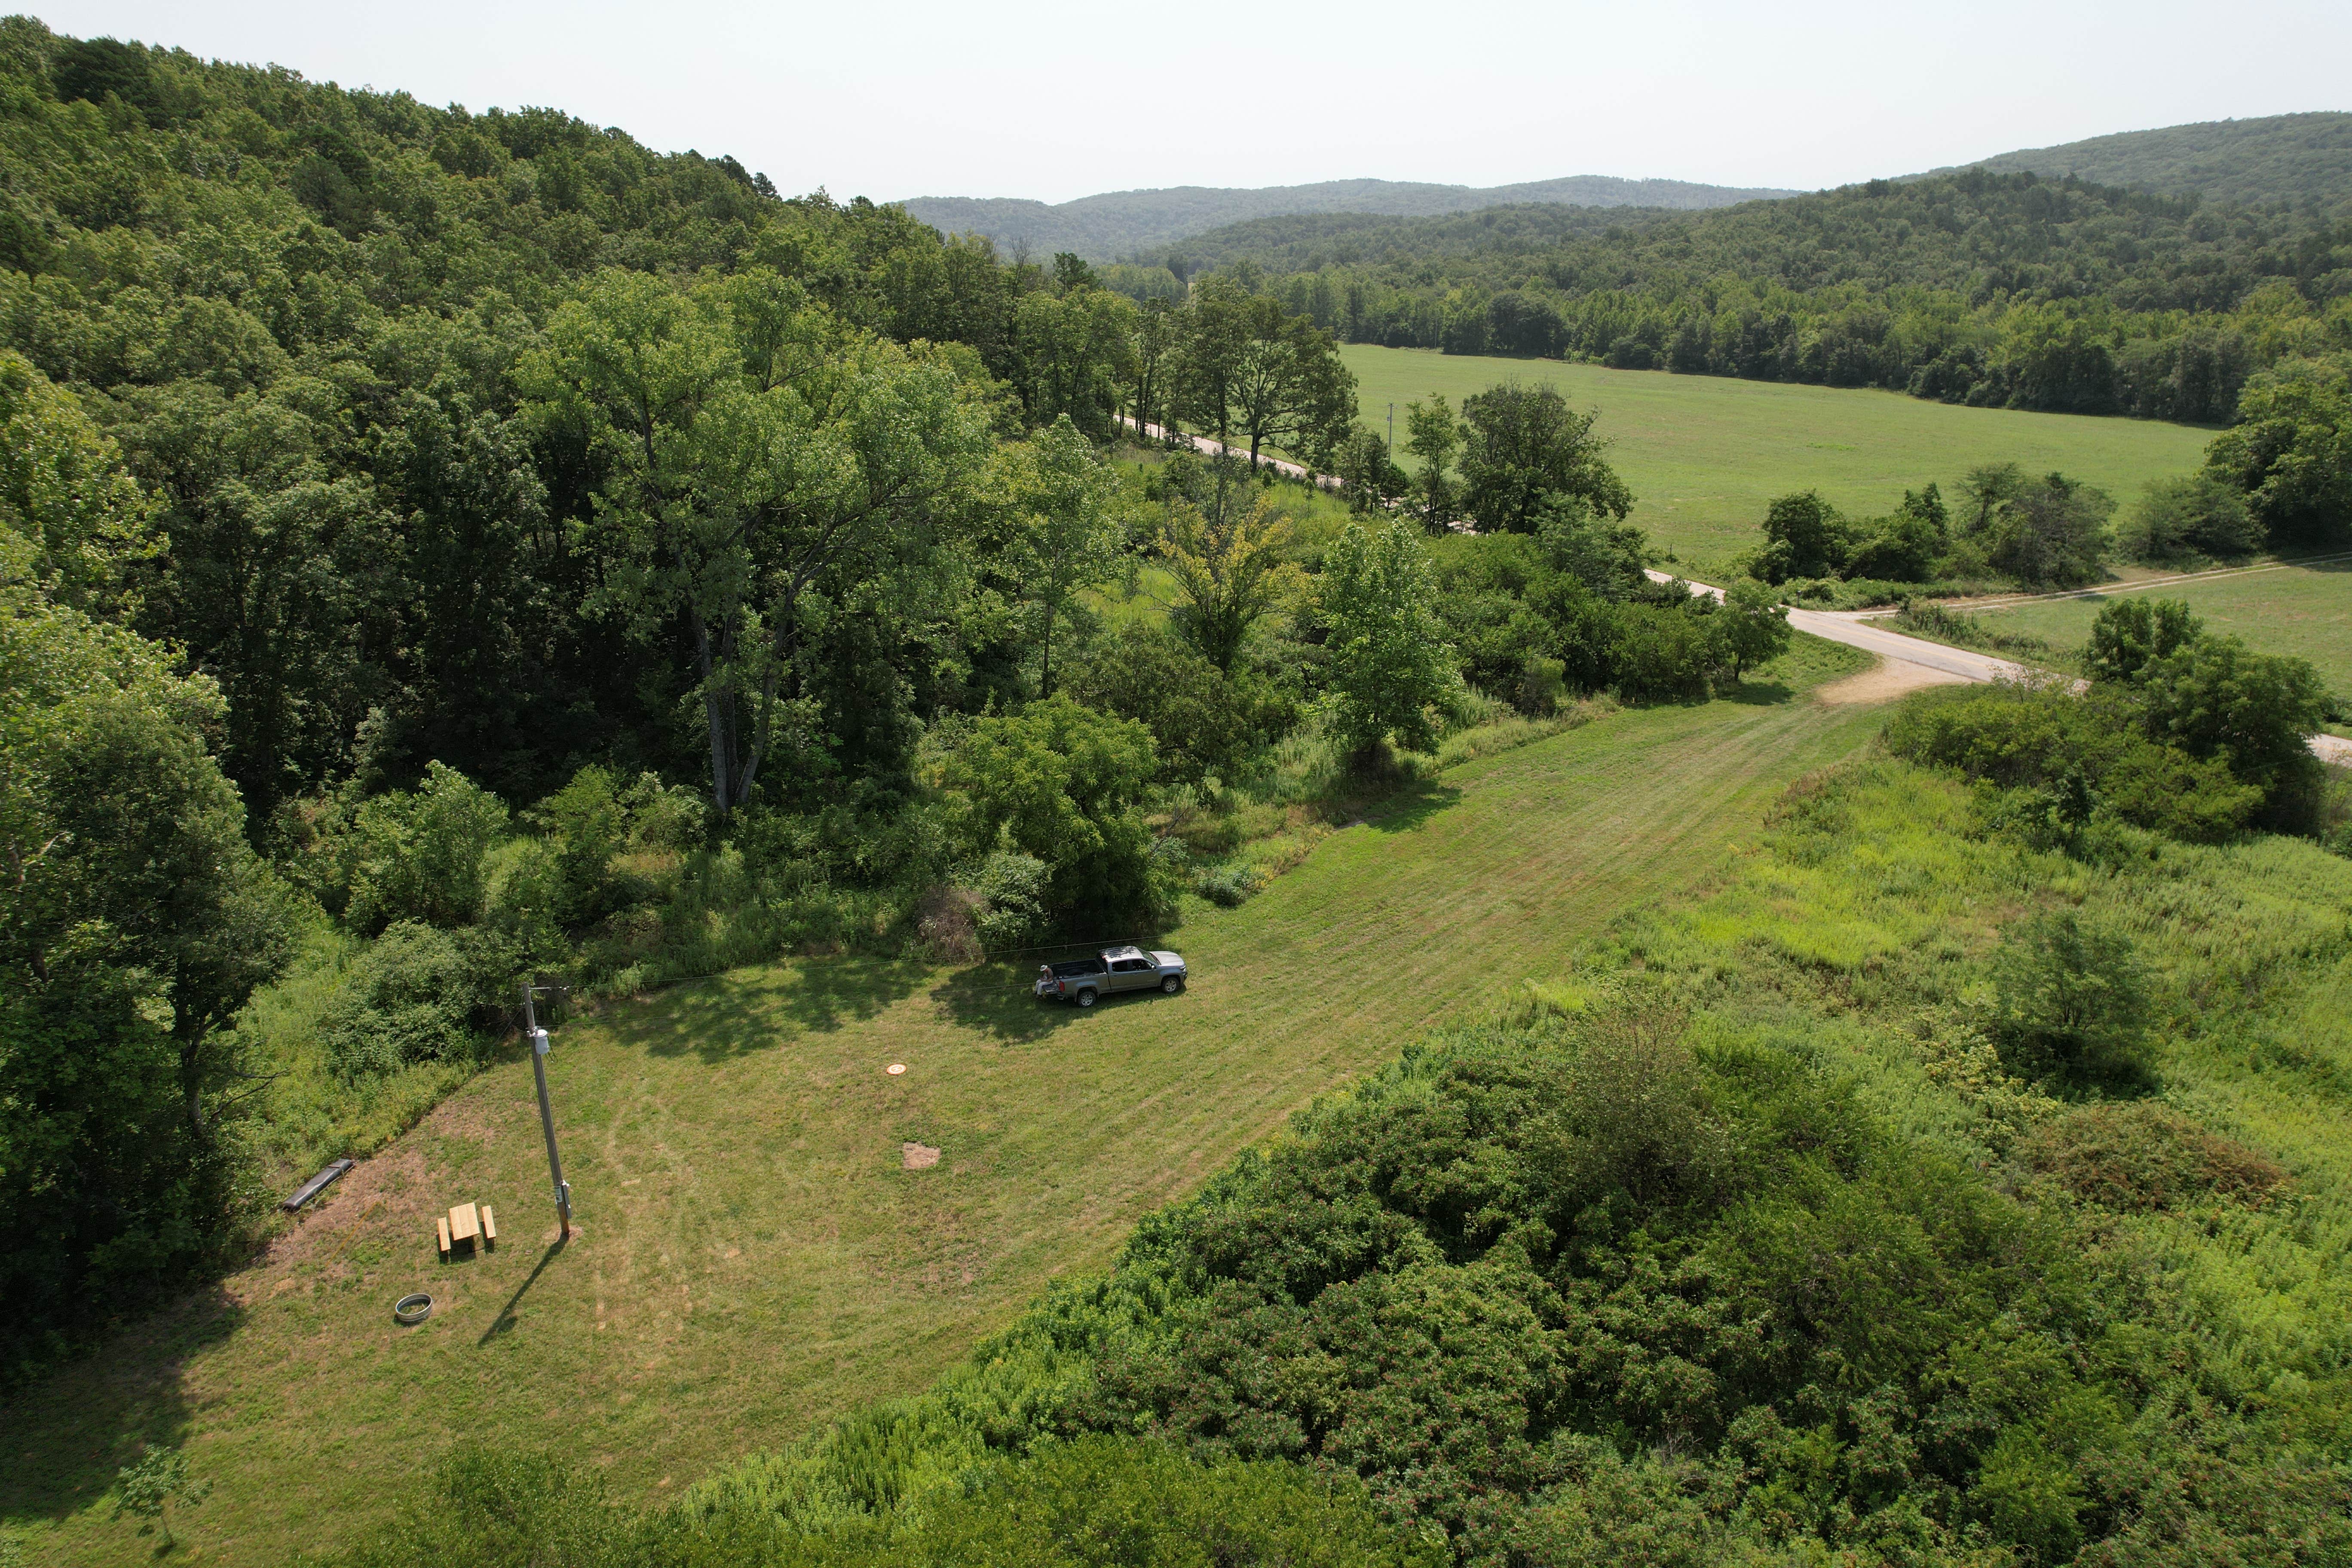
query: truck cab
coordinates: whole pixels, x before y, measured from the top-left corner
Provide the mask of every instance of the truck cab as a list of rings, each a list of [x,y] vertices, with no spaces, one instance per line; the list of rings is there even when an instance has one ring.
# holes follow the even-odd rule
[[[1094,956],[1056,963],[1042,964],[1033,990],[1036,996],[1091,1008],[1101,996],[1119,992],[1154,990],[1171,994],[1183,989],[1187,979],[1186,964],[1181,954],[1163,951],[1146,951],[1130,945],[1104,950]]]

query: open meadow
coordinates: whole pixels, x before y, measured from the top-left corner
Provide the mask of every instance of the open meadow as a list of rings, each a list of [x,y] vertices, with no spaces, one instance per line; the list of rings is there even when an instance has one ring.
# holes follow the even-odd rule
[[[2060,470],[2129,503],[2148,481],[2198,468],[2212,430],[2152,421],[1945,405],[1893,393],[1612,369],[1585,363],[1444,354],[1432,351],[1345,345],[1340,356],[1357,377],[1362,419],[1383,432],[1392,401],[1402,462],[1406,403],[1436,392],[1454,403],[1503,381],[1551,382],[1576,406],[1601,410],[1596,430],[1613,443],[1609,458],[1639,499],[1633,519],[1693,574],[1720,572],[1731,559],[1756,545],[1766,505],[1773,497],[1813,487],[1851,515],[1880,515],[1892,509],[1906,489],[1936,481],[1947,489],[1977,464],[2013,460],[2032,473]]]
[[[2117,595],[2135,593],[2185,601],[2212,632],[2236,636],[2259,651],[2302,658],[2312,662],[2333,690],[2352,694],[2352,561],[2337,560],[2322,564],[2293,565],[2176,582],[2136,591],[2134,582],[2161,575],[2140,568],[2125,572],[2108,592],[2032,601],[1974,611],[1989,628],[2041,637],[2058,649],[2080,648],[2098,611]]]
[[[146,1549],[94,1505],[140,1441],[181,1441],[215,1495],[180,1519],[191,1559],[260,1565],[337,1543],[380,1517],[458,1438],[580,1453],[626,1495],[655,1500],[747,1451],[785,1444],[863,1401],[919,1389],[1062,1274],[1102,1267],[1141,1215],[1185,1194],[1305,1103],[1357,1078],[1434,1026],[1491,1008],[1621,916],[1702,880],[1732,846],[1754,841],[1768,805],[1790,780],[1867,745],[1881,710],[1815,700],[1813,688],[1865,662],[1849,650],[1807,639],[1727,700],[1633,710],[1447,772],[1363,825],[1337,833],[1252,901],[1228,911],[1194,903],[1173,936],[1197,979],[1185,994],[1123,999],[1086,1015],[1033,1004],[1020,964],[955,970],[856,959],[797,961],[678,985],[561,1027],[550,1066],[580,1234],[556,1248],[528,1063],[493,1066],[342,1184],[264,1259],[59,1373],[1,1411],[0,1510],[43,1563],[115,1563]],[[432,1214],[467,1198],[497,1206],[504,1243],[476,1261],[436,1263]],[[436,1296],[433,1318],[413,1331],[392,1324],[391,1301],[416,1288]],[[905,1143],[941,1150],[935,1168],[902,1168]]]

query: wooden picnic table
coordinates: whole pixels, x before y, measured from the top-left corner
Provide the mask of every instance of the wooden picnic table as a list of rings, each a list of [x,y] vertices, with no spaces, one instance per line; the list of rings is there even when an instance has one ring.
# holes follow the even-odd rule
[[[478,1248],[495,1247],[497,1237],[494,1211],[488,1205],[467,1201],[452,1206],[446,1216],[436,1216],[436,1234],[442,1257],[447,1258],[457,1244],[464,1243]]]

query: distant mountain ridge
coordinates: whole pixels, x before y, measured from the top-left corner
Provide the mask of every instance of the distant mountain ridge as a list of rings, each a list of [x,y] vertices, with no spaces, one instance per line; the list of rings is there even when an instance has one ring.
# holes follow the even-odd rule
[[[2329,111],[2196,123],[2111,134],[2044,148],[2020,150],[1952,167],[2062,177],[2070,174],[2098,184],[2249,205],[2315,200],[2329,207],[2352,205],[2352,113]]]
[[[1402,216],[1434,216],[1499,205],[1528,204],[1700,210],[1798,195],[1793,189],[1724,187],[1674,180],[1581,175],[1494,187],[1360,179],[1252,189],[1190,186],[1099,194],[1056,205],[1011,198],[919,197],[900,203],[913,216],[947,233],[983,233],[1007,252],[1024,247],[1039,258],[1070,250],[1094,261],[1119,260],[1147,249],[1161,249],[1192,236],[1255,218],[1305,214],[1342,213]]]

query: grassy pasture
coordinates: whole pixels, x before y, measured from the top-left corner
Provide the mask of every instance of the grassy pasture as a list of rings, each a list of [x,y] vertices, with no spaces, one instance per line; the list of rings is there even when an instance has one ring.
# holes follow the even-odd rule
[[[1715,571],[1755,544],[1766,505],[1772,497],[1814,487],[1849,513],[1878,516],[1898,503],[1904,489],[1935,480],[1947,489],[1971,466],[2014,459],[2031,472],[2063,471],[2130,502],[2148,481],[2198,468],[2211,430],[2148,421],[1948,406],[1884,391],[1773,384],[1544,361],[1446,355],[1432,351],[1346,345],[1339,352],[1358,379],[1362,418],[1383,432],[1392,400],[1401,460],[1408,402],[1436,391],[1454,403],[1507,379],[1553,383],[1574,405],[1600,408],[1598,430],[1614,442],[1612,459],[1640,501],[1633,519],[1694,573]]]
[[[2308,658],[2333,689],[2352,694],[2352,561],[2317,566],[2297,566],[2174,584],[2141,591],[2146,596],[2181,599],[2215,632],[2236,635],[2259,651]],[[2132,578],[2155,574],[2134,570],[2107,593],[1975,611],[1987,626],[2038,636],[2058,647],[2079,647],[2088,637],[2091,621],[2114,596],[2132,592]]]
[[[183,1442],[214,1497],[174,1521],[191,1559],[274,1565],[376,1520],[461,1435],[586,1455],[626,1494],[656,1500],[747,1450],[785,1443],[859,1401],[919,1389],[1062,1273],[1101,1266],[1141,1214],[1185,1193],[1304,1102],[1343,1085],[1442,1019],[1493,1005],[1528,979],[1557,978],[1570,952],[1625,910],[1654,905],[1757,837],[1765,806],[1791,777],[1854,752],[1877,728],[1875,710],[1815,703],[1807,689],[1864,662],[1850,651],[1803,639],[1732,700],[1632,711],[1451,771],[1363,826],[1335,833],[1257,899],[1230,912],[1195,906],[1174,938],[1200,978],[1183,996],[1121,999],[1087,1015],[1031,1004],[1020,965],[954,971],[872,961],[797,961],[681,985],[563,1027],[551,1066],[582,1234],[555,1249],[528,1063],[512,1059],[480,1075],[351,1178],[265,1259],[0,1408],[0,1510],[42,1563],[117,1563],[147,1547],[105,1516],[109,1482],[142,1440]],[[460,1198],[496,1205],[506,1241],[497,1253],[444,1268],[436,1261],[431,1214]],[[420,1287],[436,1295],[434,1318],[414,1331],[390,1322],[392,1300]],[[935,1169],[902,1169],[906,1142],[944,1151]]]

